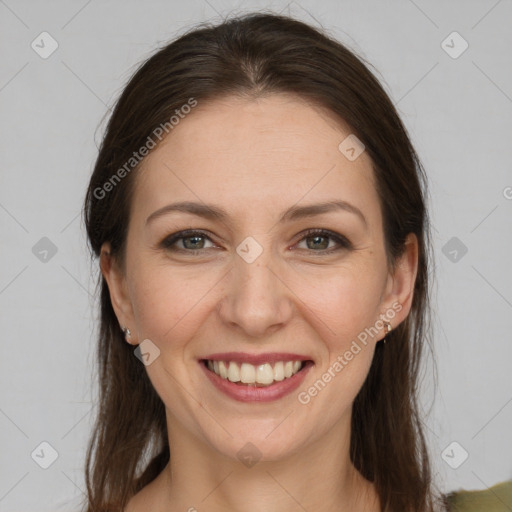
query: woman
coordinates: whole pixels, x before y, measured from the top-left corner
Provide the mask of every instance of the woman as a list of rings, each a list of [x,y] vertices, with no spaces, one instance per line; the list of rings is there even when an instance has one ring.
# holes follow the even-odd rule
[[[430,250],[425,177],[417,156],[390,99],[362,61],[337,41],[298,21],[280,16],[258,14],[232,19],[220,25],[199,27],[160,50],[139,68],[123,92],[112,114],[88,189],[85,212],[89,242],[101,265],[101,322],[99,336],[100,389],[99,412],[87,459],[88,511],[270,510],[431,511],[443,505],[431,482],[430,466],[416,394],[421,357],[429,339],[428,266]]]

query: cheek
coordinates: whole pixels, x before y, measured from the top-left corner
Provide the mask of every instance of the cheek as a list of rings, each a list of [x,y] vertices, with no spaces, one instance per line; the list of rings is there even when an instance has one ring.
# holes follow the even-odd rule
[[[323,269],[316,270],[315,275],[302,273],[299,278],[295,278],[293,288],[305,306],[304,311],[310,310],[311,322],[316,317],[315,327],[320,337],[327,341],[330,352],[335,351],[339,352],[362,332],[374,324],[378,318],[380,301],[383,287],[382,275],[376,268],[375,261],[370,265],[348,265],[327,271]]]
[[[175,346],[176,340],[189,338],[192,326],[198,327],[197,319],[202,313],[203,309],[207,302],[206,297],[208,292],[213,290],[222,276],[215,273],[203,273],[199,278],[197,269],[173,269],[170,265],[160,264],[152,265],[146,264],[134,269],[132,296],[135,317],[142,336],[163,344],[168,340],[173,340]]]
[[[362,387],[369,372],[373,355],[373,348],[369,346],[362,348],[358,354],[353,356],[351,361],[343,363],[339,361],[337,356],[333,358],[329,365],[324,367],[310,387],[300,390],[298,397],[299,401],[307,410],[309,417],[314,418],[322,417],[322,426],[317,434],[320,438],[326,429],[340,421],[340,418],[345,417],[351,413],[354,400]]]
[[[208,275],[202,275],[199,280],[197,272],[172,269],[170,265],[154,264],[148,262],[133,269],[132,280],[133,286],[131,290],[135,319],[141,339],[149,339],[159,347],[160,352],[155,362],[146,367],[149,379],[168,410],[172,411],[181,417],[181,422],[187,424],[187,428],[192,431],[198,428],[192,418],[202,415],[200,401],[190,399],[189,394],[183,392],[183,383],[189,381],[190,377],[189,369],[194,362],[187,358],[187,345],[201,326],[203,318],[206,314],[205,293],[214,286],[218,279],[210,279]]]

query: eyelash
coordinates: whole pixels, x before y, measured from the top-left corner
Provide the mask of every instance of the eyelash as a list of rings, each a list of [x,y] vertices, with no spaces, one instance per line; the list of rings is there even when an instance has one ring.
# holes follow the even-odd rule
[[[343,249],[349,250],[353,247],[350,241],[344,236],[325,229],[312,228],[306,231],[297,243],[299,243],[308,238],[312,238],[313,236],[329,238],[337,243],[339,247],[317,251],[313,250],[309,250],[310,252],[317,253],[321,256],[328,255]],[[168,251],[195,254],[208,249],[184,249],[173,247],[178,241],[186,238],[199,237],[205,238],[213,242],[205,232],[196,230],[185,230],[173,234],[164,239],[161,243],[161,247]]]

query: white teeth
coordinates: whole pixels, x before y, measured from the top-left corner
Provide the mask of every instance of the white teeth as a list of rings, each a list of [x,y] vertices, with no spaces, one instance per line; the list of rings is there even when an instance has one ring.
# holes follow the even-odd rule
[[[227,379],[228,375],[227,367],[223,361],[220,361],[219,364],[219,371],[218,373],[222,378]]]
[[[241,366],[241,382],[246,383],[255,383],[256,379],[256,373],[255,368],[252,364],[243,363]]]
[[[256,366],[245,362],[240,365],[233,361],[215,361],[207,360],[207,368],[221,377],[235,383],[241,382],[243,384],[268,386],[275,382],[283,381],[285,378],[289,378],[298,372],[302,367],[302,361],[281,361],[277,362],[272,366],[269,362]]]
[[[229,365],[227,374],[227,378],[232,382],[239,382],[240,380],[240,370],[238,366],[235,362],[230,362]]]
[[[280,361],[280,362],[275,363],[274,368],[274,380],[278,381],[282,381],[285,377],[284,372],[284,363]]]
[[[273,370],[271,365],[267,363],[257,366],[256,379],[257,382],[263,384],[271,384],[273,381]]]

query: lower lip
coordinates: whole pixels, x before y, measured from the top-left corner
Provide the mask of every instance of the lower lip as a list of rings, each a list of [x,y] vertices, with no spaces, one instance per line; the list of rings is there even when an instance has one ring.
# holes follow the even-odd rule
[[[223,378],[208,369],[201,360],[199,363],[205,373],[215,387],[228,396],[233,399],[244,402],[268,402],[277,400],[291,393],[299,387],[312,365],[310,361],[297,373],[291,377],[264,387],[258,387],[246,384],[240,385]]]

